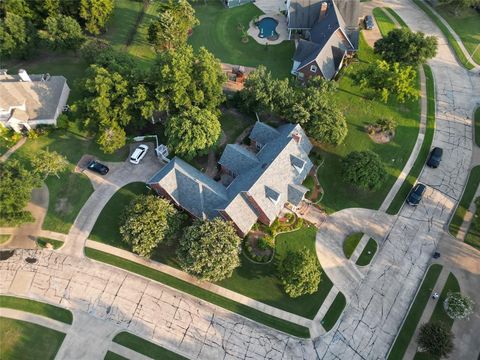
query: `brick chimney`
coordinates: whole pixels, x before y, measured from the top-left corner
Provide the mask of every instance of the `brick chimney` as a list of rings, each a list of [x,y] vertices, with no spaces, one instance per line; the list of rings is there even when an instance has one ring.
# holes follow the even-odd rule
[[[328,3],[325,1],[324,0],[321,4],[320,13],[320,18],[322,18],[326,15],[328,8]]]
[[[292,133],[292,138],[296,141],[294,142],[299,143],[301,138],[301,135],[298,133]]]

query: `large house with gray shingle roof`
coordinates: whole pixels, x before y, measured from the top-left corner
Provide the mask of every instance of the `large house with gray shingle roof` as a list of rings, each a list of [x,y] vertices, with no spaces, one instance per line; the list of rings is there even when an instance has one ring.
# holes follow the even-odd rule
[[[228,221],[232,221],[240,236],[245,236],[257,221],[270,225],[276,218],[287,202],[294,207],[299,206],[308,190],[302,184],[313,165],[308,156],[313,147],[300,125],[288,124],[275,128],[257,121],[250,134],[251,145],[228,144],[219,161],[223,180],[216,181],[177,157],[172,160],[148,181],[149,186],[162,196],[167,198],[196,218],[205,219],[221,217]]]
[[[342,67],[346,58],[352,56],[358,47],[359,0],[287,0],[287,24],[290,36],[294,33],[300,34],[302,38],[297,41],[296,48],[293,58],[293,64],[291,72],[302,81],[314,76],[321,76],[328,80],[333,79]]]

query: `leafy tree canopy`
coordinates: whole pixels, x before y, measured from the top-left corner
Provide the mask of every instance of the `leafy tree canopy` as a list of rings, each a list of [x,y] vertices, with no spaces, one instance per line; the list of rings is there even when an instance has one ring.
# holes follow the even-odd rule
[[[72,17],[61,15],[47,17],[45,21],[45,29],[38,32],[39,37],[53,50],[74,50],[78,49],[85,39],[81,28],[77,21]]]
[[[199,23],[195,16],[195,11],[187,0],[169,0],[159,3],[159,14],[156,20],[152,21],[148,28],[148,38],[150,43],[159,51],[170,49],[175,49],[186,45],[189,32],[193,27]]]
[[[168,201],[153,195],[142,195],[135,198],[128,206],[125,211],[123,225],[119,228],[123,241],[132,246],[133,251],[138,254],[145,257],[150,257],[152,253],[159,243],[166,241],[170,241],[174,234],[178,232],[184,220],[184,216],[178,212],[172,204]]]
[[[30,40],[25,20],[21,17],[13,13],[7,12],[5,17],[0,22],[0,56],[23,55],[25,54],[27,46]]]
[[[453,319],[464,319],[469,317],[473,312],[473,308],[474,304],[473,300],[469,297],[465,295],[463,295],[459,292],[452,292],[448,294],[445,304],[446,304],[446,312],[449,317]]]
[[[436,56],[437,50],[437,38],[434,36],[426,36],[421,32],[412,32],[411,30],[404,28],[397,29],[394,29],[388,33],[388,35],[375,42],[374,47],[374,52],[380,55],[385,60],[390,63],[396,63],[396,62],[413,66],[426,63],[427,60]]]
[[[304,248],[300,251],[288,251],[284,259],[280,262],[278,270],[279,276],[282,282],[285,291],[290,297],[295,298],[307,294],[312,294],[318,290],[318,286],[320,282],[321,273],[316,255],[311,252],[306,248]]]
[[[113,10],[114,4],[113,0],[80,0],[80,16],[85,22],[85,27],[88,32],[94,35],[98,35],[104,28]]]
[[[204,154],[216,143],[220,135],[221,129],[221,125],[218,119],[217,115],[206,109],[201,109],[197,107],[193,107],[171,117],[167,123],[165,133],[168,139],[168,145],[170,149],[174,149],[176,154],[184,157],[190,159],[197,155]]]
[[[417,341],[420,347],[435,357],[446,357],[453,349],[453,340],[454,336],[452,332],[442,323],[438,322],[433,322],[431,323],[427,323],[421,326]]]
[[[355,151],[350,153],[342,162],[342,174],[345,181],[364,189],[369,190],[375,190],[381,188],[387,177],[387,173],[385,167],[380,158],[379,155],[369,150],[364,151]]]
[[[54,151],[39,149],[35,154],[35,156],[32,156],[31,163],[35,173],[39,175],[44,181],[49,175],[54,175],[59,178],[58,174],[63,172],[67,170],[69,164],[66,157]]]
[[[202,280],[210,281],[214,282],[222,280],[231,276],[234,269],[240,265],[239,254],[240,239],[231,223],[226,222],[216,217],[213,221],[197,221],[191,226],[186,228],[180,242],[177,252],[178,258],[183,269],[192,275],[197,277]]]

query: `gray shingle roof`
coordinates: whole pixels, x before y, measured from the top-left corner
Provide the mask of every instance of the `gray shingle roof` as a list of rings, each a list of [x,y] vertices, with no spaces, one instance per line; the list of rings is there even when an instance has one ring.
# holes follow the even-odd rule
[[[249,136],[250,139],[259,143],[263,145],[265,144],[272,139],[278,137],[279,135],[278,131],[274,128],[262,122],[257,121],[254,126]]]
[[[298,206],[303,199],[304,195],[308,190],[307,188],[301,185],[295,184],[289,184],[288,187],[288,195],[287,197],[289,202],[295,206]]]
[[[314,25],[318,18],[320,12],[321,4],[322,0],[291,0],[289,6],[289,20],[288,27],[298,29],[309,29]]]
[[[225,149],[218,163],[236,174],[239,174],[246,171],[251,168],[258,165],[258,160],[256,156],[252,152],[237,144],[228,144]]]

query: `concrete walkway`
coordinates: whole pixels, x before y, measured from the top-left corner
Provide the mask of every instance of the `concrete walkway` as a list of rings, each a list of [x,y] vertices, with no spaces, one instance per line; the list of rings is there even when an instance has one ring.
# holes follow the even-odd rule
[[[258,310],[265,313],[293,323],[307,327],[311,326],[312,320],[288,312],[255,300],[235,292],[209,282],[200,281],[194,277],[180,270],[152,260],[144,258],[127,251],[95,241],[87,240],[86,246],[98,250],[129,260],[167,274],[226,298],[237,302]]]
[[[59,332],[66,333],[70,330],[70,325],[64,323],[50,318],[35,314],[8,308],[0,308],[0,317],[4,317],[27,322],[35,324],[58,331]]]
[[[26,138],[24,137],[23,137],[15,144],[2,155],[0,157],[0,163],[1,163],[5,162],[8,158],[26,142]]]
[[[112,342],[110,345],[109,350],[127,359],[132,360],[151,360],[151,358],[150,358],[130,349],[119,344]]]

